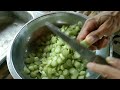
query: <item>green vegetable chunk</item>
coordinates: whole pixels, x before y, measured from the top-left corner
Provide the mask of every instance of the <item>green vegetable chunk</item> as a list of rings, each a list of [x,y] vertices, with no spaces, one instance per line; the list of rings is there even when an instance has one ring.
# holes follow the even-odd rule
[[[91,46],[84,40],[80,42],[81,45],[87,48],[89,48]]]
[[[26,57],[25,55],[25,59],[24,63],[25,65],[23,69],[24,73],[28,75],[32,78],[37,79],[82,79],[86,78],[90,76],[86,71],[85,65],[86,67],[86,61],[82,59],[82,56],[81,56],[74,50],[63,40],[61,38],[54,34],[50,34],[37,40],[34,43],[36,47],[35,48],[34,46],[35,50],[30,51]],[[82,22],[80,20],[78,23],[70,25],[63,25],[60,30],[62,32],[70,37],[74,39],[76,39],[77,36],[80,31],[82,26]],[[84,40],[79,43],[82,45],[88,48],[89,46]]]

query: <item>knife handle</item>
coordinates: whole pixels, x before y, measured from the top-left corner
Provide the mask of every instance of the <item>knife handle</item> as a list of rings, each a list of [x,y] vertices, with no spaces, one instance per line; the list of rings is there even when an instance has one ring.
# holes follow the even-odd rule
[[[105,59],[105,58],[102,57],[98,55],[97,54],[94,58],[93,56],[93,62],[100,64],[108,65],[108,64]]]

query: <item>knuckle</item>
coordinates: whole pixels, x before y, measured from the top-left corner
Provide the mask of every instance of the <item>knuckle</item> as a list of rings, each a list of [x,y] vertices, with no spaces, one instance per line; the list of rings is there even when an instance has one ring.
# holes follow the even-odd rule
[[[118,64],[119,66],[119,61],[118,60],[114,60],[113,63],[113,64],[117,66]]]
[[[109,69],[109,66],[103,65],[102,73],[105,74],[106,74]]]
[[[102,76],[106,78],[110,76],[108,72],[109,70],[109,66],[105,66],[104,64],[102,71],[101,72]]]
[[[94,18],[90,18],[86,20],[86,23],[93,21],[95,21],[95,19]]]
[[[107,71],[109,68],[109,66],[104,65],[103,67],[104,71]]]
[[[120,66],[120,60],[116,59],[117,60],[113,60],[113,64],[116,66]]]
[[[91,68],[92,70],[96,71],[97,67],[95,63]]]

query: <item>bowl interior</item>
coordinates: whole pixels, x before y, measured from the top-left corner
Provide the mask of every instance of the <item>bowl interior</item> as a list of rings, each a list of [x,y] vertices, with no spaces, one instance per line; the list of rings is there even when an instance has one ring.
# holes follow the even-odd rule
[[[45,15],[42,16],[33,20],[24,26],[20,32],[18,34],[14,40],[14,41],[11,48],[10,53],[10,57],[9,59],[12,64],[14,69],[9,69],[11,73],[13,76],[13,78],[19,78],[21,77],[23,79],[27,78],[25,79],[31,78],[23,73],[22,72],[24,65],[24,59],[25,59],[24,57],[27,51],[28,41],[30,40],[33,33],[34,32],[38,30],[39,30],[40,27],[44,26],[44,24],[47,20],[48,21],[54,24],[60,25],[62,21],[62,23],[74,24],[78,22],[78,21],[82,21],[84,23],[86,19],[87,18],[83,15],[79,14],[79,15],[74,13],[60,12],[56,12],[58,13],[53,13]],[[99,75],[98,74],[94,75],[94,73],[90,75],[95,76],[92,78],[98,78]],[[98,51],[98,54],[101,54],[101,51]],[[108,55],[105,53],[104,54],[103,56],[107,57],[105,55]],[[106,49],[102,52],[106,52]],[[9,65],[8,68],[10,67],[12,67],[8,64]]]

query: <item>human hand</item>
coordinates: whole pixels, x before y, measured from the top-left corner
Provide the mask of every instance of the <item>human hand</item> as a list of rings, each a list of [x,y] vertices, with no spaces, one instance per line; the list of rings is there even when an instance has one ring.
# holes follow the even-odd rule
[[[77,39],[79,42],[83,40],[85,40],[90,47],[90,49],[94,50],[103,48],[107,45],[109,41],[109,37],[114,33],[118,31],[120,27],[120,12],[118,11],[106,11],[102,12],[99,14],[93,17],[88,19],[85,23],[82,29],[77,38]]]
[[[100,74],[105,78],[108,79],[120,79],[120,59],[108,57],[107,59],[106,57],[106,61],[108,62],[108,64],[112,65],[110,66],[106,65],[102,65],[94,63],[89,63],[87,64],[87,68],[90,69],[90,70]]]

